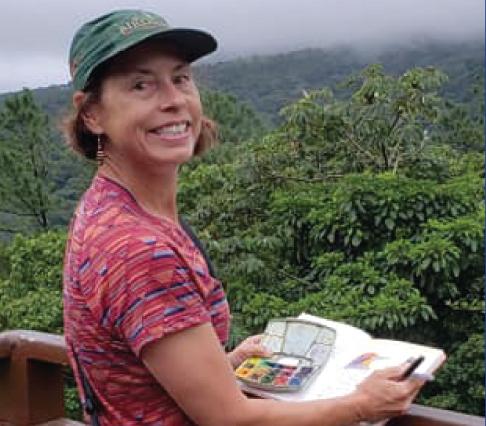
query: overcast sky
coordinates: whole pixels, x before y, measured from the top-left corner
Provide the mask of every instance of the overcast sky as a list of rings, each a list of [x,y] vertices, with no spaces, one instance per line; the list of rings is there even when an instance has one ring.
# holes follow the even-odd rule
[[[125,8],[142,8],[158,13],[167,19],[172,26],[189,26],[208,30],[219,40],[218,52],[212,59],[220,60],[231,56],[292,50],[304,47],[326,47],[342,44],[358,46],[369,44],[385,45],[391,42],[405,42],[429,38],[449,40],[484,40],[484,0],[203,0],[152,1],[147,0],[2,0],[0,4],[0,93],[20,89],[24,87],[34,88],[69,82],[67,54],[72,37],[77,28],[89,19],[114,9]]]

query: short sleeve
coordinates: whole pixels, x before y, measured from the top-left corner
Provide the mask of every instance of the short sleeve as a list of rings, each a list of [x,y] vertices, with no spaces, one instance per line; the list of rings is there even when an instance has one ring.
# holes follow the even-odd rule
[[[97,284],[98,289],[97,306],[92,306],[93,310],[99,313],[98,318],[102,326],[110,328],[113,333],[125,341],[137,357],[145,345],[170,334],[210,321],[211,317],[204,304],[203,296],[197,283],[197,277],[188,273],[192,268],[176,247],[149,239],[142,239],[129,240],[122,253],[108,258]]]

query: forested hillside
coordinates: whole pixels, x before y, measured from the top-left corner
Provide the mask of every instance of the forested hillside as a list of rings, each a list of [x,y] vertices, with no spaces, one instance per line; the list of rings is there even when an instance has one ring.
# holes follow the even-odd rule
[[[483,49],[479,44],[413,49],[383,53],[369,61],[344,51],[308,51],[201,66],[199,78],[207,84],[203,96],[207,113],[221,124],[221,145],[202,158],[197,158],[182,168],[179,196],[180,210],[206,244],[227,291],[233,317],[231,345],[251,333],[260,332],[270,318],[306,312],[354,324],[378,336],[410,340],[444,348],[449,358],[434,382],[427,385],[420,398],[420,403],[484,415],[484,191],[484,110]],[[77,198],[88,183],[95,167],[73,157],[54,136],[53,115],[64,107],[69,88],[56,87],[8,96],[0,110],[0,191],[5,242],[0,248],[0,329],[27,328],[62,333],[61,269],[67,222]],[[68,392],[68,407],[75,407],[72,386]]]
[[[449,98],[461,101],[468,100],[467,90],[474,76],[482,73],[484,61],[484,42],[477,43],[451,44],[432,43],[413,47],[397,47],[378,52],[368,51],[357,51],[350,48],[337,48],[330,50],[311,49],[273,56],[254,57],[250,59],[246,58],[230,62],[201,66],[199,70],[201,80],[211,88],[235,94],[240,99],[246,101],[271,121],[275,122],[281,107],[301,96],[303,90],[317,89],[326,86],[333,87],[350,75],[359,71],[369,63],[382,63],[386,71],[395,75],[416,66],[424,67],[431,66],[440,69],[449,76],[449,81],[441,87],[442,94]]]
[[[253,108],[269,123],[276,123],[278,119],[278,112],[285,105],[299,98],[304,90],[316,89],[326,86],[333,87],[350,75],[357,72],[370,63],[379,63],[384,65],[386,71],[396,75],[415,66],[427,67],[432,66],[440,69],[448,75],[449,79],[441,89],[443,95],[448,98],[460,101],[467,101],[469,97],[468,89],[476,76],[482,73],[484,62],[484,41],[463,43],[421,43],[415,47],[399,46],[377,51],[358,51],[344,47],[325,50],[312,49],[267,56],[258,56],[211,64],[196,66],[200,82],[209,88],[235,95],[239,101],[246,102]],[[35,95],[44,110],[54,117],[68,105],[70,88],[67,84],[34,90]],[[2,94],[0,101],[9,95]]]

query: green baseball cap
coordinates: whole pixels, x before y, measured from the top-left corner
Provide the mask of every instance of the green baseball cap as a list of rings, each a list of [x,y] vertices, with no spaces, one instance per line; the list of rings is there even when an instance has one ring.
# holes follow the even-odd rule
[[[93,72],[100,64],[131,47],[150,38],[155,38],[173,43],[186,61],[191,62],[214,51],[217,47],[217,43],[213,36],[201,30],[182,28],[171,28],[165,19],[154,13],[141,10],[119,10],[104,15],[86,23],[76,33],[71,44],[69,59],[70,71],[74,89],[79,90],[85,89],[88,84]]]

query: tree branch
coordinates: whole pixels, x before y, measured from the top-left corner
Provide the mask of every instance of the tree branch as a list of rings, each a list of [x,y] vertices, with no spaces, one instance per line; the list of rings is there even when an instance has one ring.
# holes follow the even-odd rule
[[[288,273],[281,269],[279,269],[276,271],[284,275],[288,278],[290,278],[299,282],[305,285],[312,285],[313,283],[309,281],[303,279],[292,275]]]
[[[397,111],[395,118],[389,129],[388,134],[389,137],[393,131],[398,125],[398,123],[401,117],[401,112],[399,111]]]
[[[20,233],[23,231],[19,229],[2,228],[0,226],[0,232],[16,234],[14,233]]]
[[[310,183],[319,182],[323,182],[329,179],[338,178],[345,176],[341,174],[332,174],[317,178],[304,178],[288,176],[279,175],[274,173],[270,173],[269,177],[274,180],[280,179],[285,180],[289,180]]]
[[[0,214],[1,213],[18,216],[21,217],[28,217],[37,216],[33,213],[20,213],[13,211],[1,208],[0,210]]]
[[[370,152],[365,149],[355,141],[351,134],[348,132],[347,136],[346,134],[347,139],[353,146],[371,159],[372,159],[374,163],[376,163],[376,159],[374,155]]]

